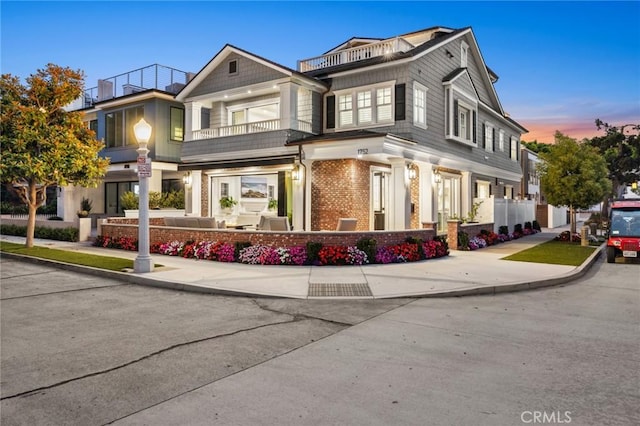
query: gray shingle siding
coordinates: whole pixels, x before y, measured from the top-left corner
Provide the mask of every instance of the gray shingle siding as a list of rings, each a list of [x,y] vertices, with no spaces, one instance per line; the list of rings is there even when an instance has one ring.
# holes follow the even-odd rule
[[[189,97],[193,97],[221,91],[279,79],[287,76],[283,73],[245,57],[232,52],[219,66],[215,69],[196,87],[189,93]],[[237,74],[229,75],[228,63],[233,60],[238,60],[238,70]]]
[[[253,134],[233,136],[210,139],[190,141],[183,144],[182,151],[182,157],[190,157],[198,155],[208,156],[209,155],[219,153],[238,152],[239,158],[242,158],[242,151],[253,150],[259,150],[273,148],[282,148],[285,144],[287,136],[287,130],[277,130],[279,131],[266,132],[258,134]]]

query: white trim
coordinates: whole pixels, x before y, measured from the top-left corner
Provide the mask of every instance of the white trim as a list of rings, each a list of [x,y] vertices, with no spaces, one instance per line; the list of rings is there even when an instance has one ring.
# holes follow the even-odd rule
[[[494,152],[493,146],[493,142],[495,135],[495,127],[493,123],[488,121],[484,121],[484,147],[485,151],[490,152]],[[491,131],[491,136],[488,141],[487,139],[489,136],[489,128]]]
[[[463,40],[462,39],[460,46],[461,52],[461,56],[460,61],[461,59],[460,66],[463,68],[467,68],[468,64],[468,49],[469,45]]]
[[[418,127],[424,129],[428,129],[428,124],[427,117],[428,119],[427,106],[427,102],[428,88],[422,84],[414,80],[413,85],[413,100],[412,105],[413,109],[412,113],[413,117],[413,124]],[[417,107],[416,103],[417,95],[416,97],[417,92],[424,92],[424,101],[422,118],[422,122],[417,121],[418,116],[417,111]]]
[[[332,91],[335,98],[335,126],[334,131],[338,132],[356,129],[362,129],[387,126],[395,124],[395,86],[396,80],[392,80],[369,85],[353,87]],[[378,113],[377,92],[382,89],[389,89],[391,97],[390,106],[391,107],[390,120],[378,121]],[[371,111],[371,120],[361,124],[359,123],[358,94],[364,92],[371,92],[369,108]],[[340,118],[340,96],[351,96],[351,110],[344,110],[352,112],[352,119],[350,124],[342,125]],[[326,116],[325,118],[325,125],[326,127]]]

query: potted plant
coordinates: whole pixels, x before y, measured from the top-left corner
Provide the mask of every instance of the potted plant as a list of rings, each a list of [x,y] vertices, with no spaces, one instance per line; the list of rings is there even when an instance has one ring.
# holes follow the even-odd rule
[[[124,210],[137,210],[139,202],[138,197],[135,193],[131,191],[126,191],[128,192],[123,193],[121,197],[120,196],[121,205]]]
[[[238,203],[236,199],[235,201],[232,196],[225,196],[220,199],[219,202],[221,209],[225,210],[229,210],[231,209]]]
[[[272,211],[273,210],[277,209],[278,205],[278,203],[277,199],[271,198],[270,198],[268,202],[268,210]]]
[[[77,216],[80,218],[88,217],[90,212],[92,208],[92,202],[91,200],[84,197],[83,197],[80,204],[80,209],[81,210],[77,211]]]

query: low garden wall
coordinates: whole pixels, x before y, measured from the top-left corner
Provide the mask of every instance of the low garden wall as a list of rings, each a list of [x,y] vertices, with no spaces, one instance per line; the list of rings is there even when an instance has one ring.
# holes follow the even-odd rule
[[[432,240],[436,234],[433,229],[426,229],[391,231],[358,231],[348,232],[326,231],[291,231],[287,232],[250,230],[190,228],[164,226],[164,220],[160,218],[150,218],[150,242],[193,241],[222,241],[230,243],[241,242],[249,242],[253,245],[266,245],[280,247],[290,247],[304,245],[308,242],[321,243],[326,246],[335,245],[355,246],[358,241],[363,238],[374,238],[379,246],[398,244],[403,242],[410,237],[425,241]],[[124,237],[137,240],[138,236],[137,219],[127,218],[110,218],[102,222],[97,233],[103,237],[118,238]]]
[[[490,232],[493,232],[494,224],[493,222],[482,223],[464,224],[461,221],[447,221],[447,240],[449,249],[458,250],[458,232],[464,232],[471,236],[477,235],[483,230]]]

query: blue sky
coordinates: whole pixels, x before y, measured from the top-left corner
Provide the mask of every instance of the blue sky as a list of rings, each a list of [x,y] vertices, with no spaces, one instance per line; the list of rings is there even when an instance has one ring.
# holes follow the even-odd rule
[[[156,63],[197,73],[227,42],[294,69],[298,60],[319,55],[353,36],[384,38],[434,26],[445,26],[453,28],[472,27],[486,64],[501,77],[495,86],[505,111],[531,131],[522,139],[551,143],[555,129],[577,139],[601,135],[593,125],[596,118],[615,124],[640,123],[640,2],[583,2],[437,1],[392,2],[372,1],[342,2],[284,1],[280,2],[216,1],[177,2],[173,1],[140,1],[82,2],[78,1],[16,2],[2,0],[0,4],[1,28],[1,71],[24,78],[50,62],[85,71],[87,88],[96,86],[98,80]]]

